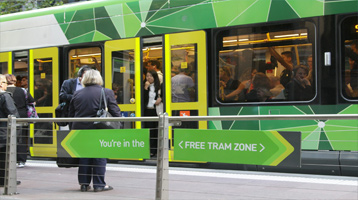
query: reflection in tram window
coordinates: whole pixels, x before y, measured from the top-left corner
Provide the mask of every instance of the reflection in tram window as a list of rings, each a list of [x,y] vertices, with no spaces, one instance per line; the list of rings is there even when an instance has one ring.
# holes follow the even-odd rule
[[[112,52],[113,81],[112,86],[112,91],[113,89],[118,104],[131,104],[135,98],[135,84],[134,79],[135,81],[134,64],[134,57],[133,59],[134,50],[128,50],[126,51],[118,51]]]
[[[50,58],[45,58],[43,59],[36,59],[34,62],[34,74],[35,86],[34,97],[36,104],[37,107],[48,106],[52,106],[52,74],[53,76],[52,67],[52,59]]]
[[[24,87],[22,86],[21,85],[21,81],[22,77],[24,77],[28,76],[28,51],[19,51],[13,53],[14,57],[14,60],[13,65],[14,63],[13,73],[16,77],[17,78],[17,82],[16,86],[19,87]]]
[[[308,37],[308,29],[291,27],[292,30],[283,30],[280,26],[277,32],[274,27],[269,27],[274,31],[269,31],[265,28],[260,29],[260,31],[251,28],[235,29],[223,31],[218,35],[218,50],[217,71],[218,76],[217,97],[220,102],[252,102],[286,100],[296,101],[301,99],[288,99],[287,92],[285,86],[294,82],[292,70],[296,65],[304,65],[310,68],[309,73],[303,78],[308,80],[310,86],[314,87],[315,74],[314,57],[312,54],[312,44]],[[267,82],[267,84],[255,88],[254,82]],[[305,84],[299,84],[300,87],[305,87]],[[299,90],[299,87],[292,90]],[[315,95],[308,95],[312,97]]]
[[[101,72],[102,68],[101,66],[102,62],[101,55],[102,55],[101,50],[99,47],[90,47],[88,48],[82,48],[74,49],[70,50],[68,55],[69,57],[69,79],[77,77],[78,70],[84,65],[86,65]]]
[[[53,126],[52,122],[38,122],[34,124],[34,143],[41,144],[52,144],[53,142]],[[52,114],[40,114],[39,112],[39,118],[51,118],[53,117]]]
[[[345,60],[346,62],[344,71],[345,71],[344,75],[344,79],[345,93],[348,98],[358,98],[358,39],[354,39],[356,40],[349,40],[345,41],[346,46],[345,47]]]
[[[0,62],[0,73],[3,74],[7,74],[8,72],[7,67],[8,69],[8,63],[6,62]]]
[[[340,29],[342,37],[341,41],[342,53],[341,57],[341,61],[342,91],[343,96],[349,100],[358,100],[358,24],[358,19],[355,15],[347,18],[342,21]]]
[[[197,89],[197,65],[196,67],[197,59],[197,49],[196,44],[188,44],[184,45],[178,45],[172,46],[172,54],[171,52],[172,58],[172,76],[171,80],[172,84],[172,102],[196,102],[198,98]]]

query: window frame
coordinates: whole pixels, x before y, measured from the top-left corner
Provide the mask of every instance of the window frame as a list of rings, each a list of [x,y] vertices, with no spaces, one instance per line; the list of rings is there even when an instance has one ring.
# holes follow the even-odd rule
[[[212,68],[212,73],[211,77],[214,81],[212,86],[215,88],[212,94],[212,101],[216,104],[221,106],[240,105],[258,105],[265,104],[269,105],[276,104],[299,104],[312,103],[317,99],[319,90],[318,85],[319,80],[318,77],[319,69],[318,71],[317,44],[318,43],[317,36],[317,21],[310,19],[304,19],[306,20],[299,19],[299,20],[279,22],[247,25],[228,27],[215,29],[212,33],[212,47],[213,51]],[[219,93],[219,53],[222,49],[223,45],[222,41],[224,37],[231,36],[235,36],[232,34],[222,34],[224,32],[230,33],[230,31],[234,31],[239,32],[238,30],[245,30],[246,34],[250,34],[249,30],[256,30],[251,32],[256,34],[260,32],[255,31],[258,30],[262,30],[261,32],[275,32],[279,31],[292,30],[307,29],[308,42],[312,44],[313,69],[315,73],[314,78],[314,82],[312,85],[314,92],[313,98],[309,100],[301,101],[290,101],[286,99],[281,101],[250,102],[223,102],[218,99]],[[255,47],[255,45],[247,45],[239,48],[246,49]],[[286,42],[274,42],[275,46],[280,46]],[[268,45],[260,47],[268,47]],[[299,44],[298,42],[293,44]],[[223,36],[220,36],[221,33]]]
[[[356,23],[358,26],[358,15],[356,14],[354,15],[349,15],[342,18],[338,23],[339,31],[337,42],[338,42],[339,50],[340,50],[338,55],[339,57],[339,74],[340,74],[338,79],[339,85],[339,93],[342,99],[347,102],[357,103],[358,101],[358,97],[354,98],[346,96],[345,92],[343,92],[345,89],[344,85],[345,85],[345,70],[346,64],[345,59],[346,61],[345,50],[345,41],[348,40],[353,40],[354,33],[350,33],[348,32],[353,30],[349,30],[346,28],[341,28],[343,27],[345,23],[349,23],[349,20],[354,20],[355,17],[356,19]],[[356,40],[358,40],[358,31],[355,36]],[[345,38],[349,37],[349,39]]]

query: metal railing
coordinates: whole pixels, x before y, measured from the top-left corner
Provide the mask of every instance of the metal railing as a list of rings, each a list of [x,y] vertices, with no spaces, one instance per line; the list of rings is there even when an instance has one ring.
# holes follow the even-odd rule
[[[17,194],[16,173],[16,126],[22,123],[51,122],[84,122],[107,121],[111,121],[132,122],[136,121],[147,122],[159,122],[158,133],[157,163],[156,186],[156,194],[155,199],[160,200],[169,199],[169,161],[168,154],[169,148],[168,139],[170,126],[178,126],[183,121],[228,121],[267,120],[357,120],[358,124],[358,114],[351,114],[339,115],[335,114],[315,115],[252,115],[230,116],[188,116],[184,117],[172,116],[170,117],[165,113],[157,117],[123,117],[101,118],[39,118],[35,119],[29,118],[17,118],[13,116],[9,116],[8,119],[0,119],[0,121],[8,123],[7,129],[8,133],[7,136],[6,149],[5,184],[4,194],[7,195]]]

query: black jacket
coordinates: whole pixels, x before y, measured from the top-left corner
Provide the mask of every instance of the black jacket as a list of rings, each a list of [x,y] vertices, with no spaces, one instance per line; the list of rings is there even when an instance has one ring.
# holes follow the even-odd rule
[[[19,117],[19,115],[13,99],[10,93],[8,92],[0,92],[0,118],[7,118],[9,114],[10,115],[13,115],[17,117]],[[0,148],[1,148],[5,147],[6,143],[7,133],[7,122],[0,122]]]
[[[84,117],[96,117],[97,112],[99,109],[101,93],[102,86],[96,85],[91,85],[84,88],[75,92],[73,96],[70,104],[69,113],[69,117],[73,117],[77,118]],[[114,117],[120,117],[121,113],[119,108],[115,99],[114,92],[111,90],[105,88],[105,92],[107,103],[108,110],[110,114]],[[70,124],[70,128],[75,130],[82,129],[95,129],[93,122],[74,122]],[[102,101],[102,108],[104,108],[104,104]]]
[[[60,102],[68,102],[68,104],[71,100],[73,95],[76,90],[77,78],[72,78],[74,79],[69,79],[64,81],[61,87],[59,96],[60,100]]]
[[[14,87],[8,86],[7,89],[8,92],[12,93],[13,99],[17,108],[18,111],[21,118],[28,118],[27,111],[27,104],[35,102],[32,96],[25,90],[19,87]],[[27,94],[27,98],[26,100],[25,91]]]

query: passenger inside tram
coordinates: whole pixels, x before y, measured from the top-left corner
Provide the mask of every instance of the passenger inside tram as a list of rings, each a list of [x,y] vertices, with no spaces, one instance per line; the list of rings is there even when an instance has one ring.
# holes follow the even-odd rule
[[[287,84],[290,81],[292,77],[293,61],[293,56],[291,51],[284,51],[279,55],[276,50],[272,47],[267,48],[269,49],[271,56],[272,56],[285,68],[281,73],[280,78],[280,82],[285,88]]]
[[[309,72],[307,77],[311,84],[312,86],[314,82],[314,76],[313,72],[314,74],[313,67],[313,56],[311,55],[310,54],[307,58],[307,65],[309,68]]]
[[[224,66],[219,69],[220,92],[219,90],[220,98],[223,100],[229,101],[231,100],[235,100],[235,96],[234,96],[231,98],[225,98],[225,96],[231,93],[237,89],[240,84],[241,83],[237,80],[232,78],[231,66]]]
[[[246,92],[244,101],[251,102],[263,102],[268,101],[270,100],[272,95],[270,91],[271,87],[271,82],[269,78],[263,73],[261,72],[259,72],[255,74],[252,80],[252,88],[249,93],[247,93]]]
[[[157,59],[152,59],[146,62],[146,64],[145,69],[146,67],[147,71],[154,70],[157,72],[158,76],[159,79],[161,84],[163,83],[163,76],[161,64]]]
[[[303,65],[299,65],[294,67],[293,72],[294,75],[292,79],[286,86],[285,91],[287,92],[287,96],[288,100],[295,101],[303,101],[312,99],[314,94],[313,89],[309,80],[308,79],[309,68],[307,66]]]
[[[244,95],[250,92],[253,87],[252,82],[254,77],[257,72],[257,70],[256,68],[252,68],[251,70],[251,74],[249,78],[240,83],[239,85],[234,91],[227,95],[224,95],[224,100],[226,101],[229,99],[235,99],[240,101],[244,101],[242,100],[245,99]]]
[[[350,44],[350,48],[346,46],[345,53],[346,51],[346,56],[348,59],[349,67],[345,67],[346,71],[348,71],[349,75],[345,76],[345,80],[346,84],[345,84],[347,96],[353,98],[357,98],[358,96],[358,40],[353,40],[349,42]]]
[[[172,88],[172,102],[191,102],[195,101],[195,95],[196,97],[195,91],[195,87],[194,83],[192,79],[188,74],[189,74],[188,68],[183,68],[182,66],[178,67],[179,71],[179,73],[173,77],[171,78]]]
[[[285,99],[285,97],[282,92],[285,88],[284,87],[280,82],[280,81],[279,77],[272,75],[270,76],[269,76],[271,83],[271,87],[270,91],[272,95],[272,98],[275,99]],[[278,95],[283,94],[280,96]]]

